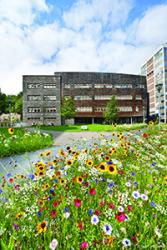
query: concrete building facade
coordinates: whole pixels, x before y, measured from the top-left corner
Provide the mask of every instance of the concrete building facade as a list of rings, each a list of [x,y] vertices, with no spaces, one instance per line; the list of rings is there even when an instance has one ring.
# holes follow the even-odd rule
[[[167,44],[163,44],[152,56],[141,68],[141,74],[146,76],[147,86],[148,91],[149,95],[149,105],[150,113],[151,115],[155,114],[159,114],[161,120],[165,122],[167,121]]]
[[[124,123],[143,121],[148,114],[148,98],[146,84],[146,79],[144,76],[136,75],[111,73],[91,72],[55,72],[54,76],[23,76],[23,86],[24,104],[23,117],[25,122],[40,124],[38,123],[47,124],[61,124],[61,120],[60,111],[61,103],[64,98],[72,97],[74,99],[76,108],[76,115],[73,123],[100,123],[104,121],[103,114],[106,108],[107,103],[114,95],[116,98],[118,103],[119,115],[119,122]],[[49,88],[44,85],[55,84],[56,88]],[[47,108],[49,108],[50,112],[46,112]],[[39,86],[35,86],[34,84],[39,84]]]

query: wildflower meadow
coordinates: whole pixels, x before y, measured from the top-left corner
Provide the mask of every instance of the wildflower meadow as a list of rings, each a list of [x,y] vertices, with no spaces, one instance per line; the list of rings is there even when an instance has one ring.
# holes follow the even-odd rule
[[[25,249],[29,250],[58,249],[64,250],[105,249],[167,249],[167,229],[166,225],[167,211],[166,203],[167,177],[166,169],[167,161],[167,129],[165,125],[160,128],[156,125],[150,125],[144,129],[128,132],[111,132],[111,135],[106,137],[102,134],[96,139],[88,140],[84,139],[71,145],[64,146],[55,153],[49,150],[45,150],[39,156],[39,160],[32,163],[30,172],[27,176],[24,172],[14,175],[10,172],[0,177],[0,245],[1,250],[9,249],[20,250]]]

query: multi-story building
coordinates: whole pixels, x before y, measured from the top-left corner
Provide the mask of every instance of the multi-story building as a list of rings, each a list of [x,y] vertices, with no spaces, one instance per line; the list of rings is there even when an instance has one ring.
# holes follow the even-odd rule
[[[52,76],[23,76],[23,88],[24,102],[23,117],[24,121],[29,123],[56,124],[61,124],[60,108],[63,98],[71,97],[75,100],[76,114],[74,121],[76,123],[100,123],[104,120],[103,116],[107,103],[112,98],[110,97],[115,96],[118,102],[119,116],[119,122],[128,123],[142,121],[147,114],[148,116],[148,98],[146,84],[146,78],[143,76],[137,75],[110,73],[80,72],[57,72]]]
[[[146,76],[147,85],[147,89],[149,94],[149,103],[150,113],[151,115],[155,114],[159,114],[161,120],[165,122],[167,121],[167,43],[163,45],[156,51],[156,52],[141,68],[141,74]]]

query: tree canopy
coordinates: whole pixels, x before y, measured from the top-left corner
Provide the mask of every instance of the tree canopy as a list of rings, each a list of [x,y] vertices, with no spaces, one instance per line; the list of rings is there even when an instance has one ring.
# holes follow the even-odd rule
[[[70,119],[75,117],[75,104],[74,100],[70,97],[66,98],[64,98],[62,103],[61,110],[61,116],[66,119]]]
[[[118,117],[118,113],[117,100],[116,101],[115,96],[112,96],[111,100],[107,103],[106,110],[104,114],[105,122],[106,124],[110,124],[116,122]]]

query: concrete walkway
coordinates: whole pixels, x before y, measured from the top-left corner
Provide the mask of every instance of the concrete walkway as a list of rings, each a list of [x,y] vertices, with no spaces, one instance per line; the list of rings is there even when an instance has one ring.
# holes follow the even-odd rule
[[[81,139],[87,139],[98,138],[100,134],[106,135],[107,136],[112,134],[112,132],[84,132],[86,131],[80,132],[63,132],[51,131],[41,130],[42,133],[47,133],[52,134],[52,135],[54,139],[54,145],[56,146],[71,145],[75,142],[80,140]]]

